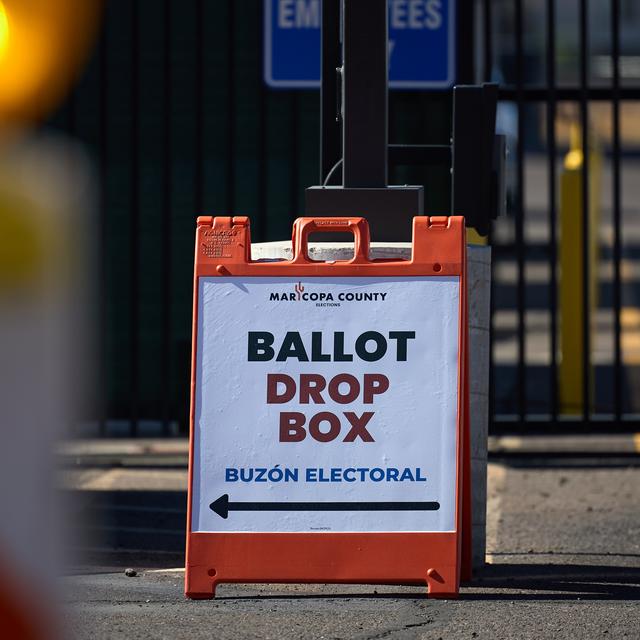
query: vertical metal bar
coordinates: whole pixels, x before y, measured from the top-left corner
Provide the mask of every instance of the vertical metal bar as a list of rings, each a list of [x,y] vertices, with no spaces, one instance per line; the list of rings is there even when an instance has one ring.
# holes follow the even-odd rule
[[[131,72],[130,76],[131,88],[131,161],[130,220],[130,327],[131,340],[130,361],[130,420],[131,428],[130,435],[134,437],[138,434],[139,390],[139,333],[139,182],[139,9],[138,0],[131,0]]]
[[[267,174],[269,162],[267,155],[267,119],[268,97],[263,76],[263,70],[259,55],[256,67],[256,85],[258,89],[258,100],[256,106],[258,122],[258,133],[256,143],[256,156],[258,160],[258,172],[256,225],[251,230],[254,242],[260,242],[266,239],[267,227]],[[265,51],[263,20],[256,20],[256,42],[260,43],[259,51]]]
[[[100,204],[98,222],[98,289],[97,307],[98,311],[97,362],[98,360],[96,386],[98,390],[98,425],[100,437],[104,437],[106,433],[107,411],[107,376],[106,357],[107,307],[106,303],[107,293],[106,265],[107,261],[107,229],[106,224],[107,198],[108,162],[108,59],[107,55],[108,45],[108,31],[105,25],[103,29],[99,52],[100,83],[99,88],[99,121],[98,130],[100,193]]]
[[[171,303],[172,245],[171,241],[172,229],[172,207],[173,187],[172,164],[172,73],[171,58],[172,54],[171,9],[172,0],[164,0],[164,31],[163,70],[163,106],[164,110],[163,135],[163,179],[162,234],[162,286],[161,365],[162,423],[163,435],[168,436],[171,417],[171,365],[172,361],[171,346]]]
[[[620,0],[612,0],[611,11],[612,66],[613,72],[612,95],[612,113],[613,121],[612,144],[613,213],[614,238],[613,247],[614,280],[613,285],[614,329],[614,411],[616,423],[621,421],[623,412],[623,389],[621,331],[621,308],[622,304],[621,285],[621,185],[620,158],[621,151],[620,130],[620,68],[619,64],[620,50]]]
[[[551,421],[556,423],[558,414],[558,378],[557,355],[558,348],[557,339],[557,298],[558,294],[557,279],[557,200],[556,157],[557,151],[555,126],[556,116],[556,55],[555,0],[547,0],[546,14],[547,49],[546,53],[547,85],[548,90],[547,95],[546,115],[547,119],[547,145],[549,208],[549,247],[550,285],[549,293],[550,299],[550,366],[551,370],[550,395]]]
[[[495,362],[493,350],[494,350],[494,319],[496,306],[495,303],[495,271],[496,255],[493,250],[494,245],[494,237],[491,230],[487,238],[488,243],[492,248],[492,253],[490,257],[490,284],[489,282],[490,296],[489,307],[490,307],[489,330],[489,370],[488,393],[488,413],[489,429],[491,432],[495,419]]]
[[[290,149],[289,153],[290,161],[290,208],[290,222],[292,223],[300,214],[298,207],[299,201],[299,160],[298,156],[299,142],[299,101],[297,91],[293,90],[291,93],[290,109],[291,107],[291,118]]]
[[[484,54],[483,61],[483,72],[485,82],[490,82],[492,77],[493,58],[492,27],[492,0],[484,0],[483,5],[483,50]]]
[[[474,19],[475,9],[475,2],[469,0],[456,3],[456,11],[457,15],[456,20],[456,40],[457,44],[456,57],[456,82],[459,84],[473,84],[475,81],[475,71],[474,67],[475,55],[475,23]]]
[[[338,81],[336,69],[341,65],[340,27],[340,0],[322,0],[322,53],[320,125],[321,129],[320,136],[321,143],[320,154],[320,180],[319,184],[323,184],[330,171],[341,158],[340,124],[337,117],[338,93]]]
[[[493,338],[494,334],[493,330],[495,307],[495,290],[494,286],[495,264],[496,256],[494,252],[491,258],[490,265],[490,309],[489,332],[489,373],[488,396],[488,406],[489,426],[490,430],[495,417],[495,382],[494,359],[493,351],[494,343]],[[492,24],[492,15],[491,0],[484,0],[483,23],[484,43],[483,41],[484,59],[484,78],[487,83],[491,81],[493,61]],[[491,227],[490,228],[487,240],[490,246],[494,246],[494,238]]]
[[[582,130],[582,148],[583,152],[582,173],[582,256],[583,278],[582,282],[583,304],[583,368],[582,375],[583,397],[583,419],[588,425],[590,418],[591,396],[591,377],[590,294],[590,231],[589,164],[590,157],[589,144],[588,98],[589,54],[588,18],[589,9],[588,0],[580,0],[579,11],[580,37],[580,118]]]
[[[517,258],[517,310],[518,318],[517,341],[518,348],[517,379],[517,411],[520,423],[524,425],[526,418],[526,392],[525,309],[525,264],[524,255],[525,251],[524,242],[524,194],[525,188],[524,165],[524,68],[523,33],[523,11],[522,0],[516,0],[515,11],[516,84],[516,94],[518,119],[517,128],[517,193],[515,219],[515,234]]]
[[[261,64],[257,64],[257,81],[259,88],[259,103],[257,107],[258,117],[258,134],[256,154],[258,158],[258,192],[257,207],[258,233],[254,241],[265,241],[267,232],[267,173],[266,169],[268,165],[267,150],[267,121],[268,95],[262,75],[263,71]],[[258,19],[256,42],[263,42],[259,50],[264,52],[264,35],[263,22]]]
[[[345,187],[362,188],[386,187],[388,182],[387,170],[388,158],[388,23],[387,0],[344,0],[343,48],[344,52],[343,93],[344,114],[343,133],[343,174]]]
[[[236,114],[235,67],[235,24],[236,20],[235,9],[236,0],[227,0],[228,16],[227,67],[228,71],[227,80],[227,93],[228,97],[227,108],[227,215],[233,215],[235,211],[236,160],[235,147]]]
[[[204,213],[204,187],[203,164],[204,116],[204,31],[206,23],[204,17],[204,0],[196,0],[195,5],[196,22],[195,27],[195,115],[195,143],[194,147],[195,159],[194,183],[195,189],[195,203],[197,216]]]

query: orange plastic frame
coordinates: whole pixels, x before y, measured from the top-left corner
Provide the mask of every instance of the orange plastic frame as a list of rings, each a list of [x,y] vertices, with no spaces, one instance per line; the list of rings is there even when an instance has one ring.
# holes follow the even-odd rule
[[[199,217],[197,223],[195,261],[190,428],[189,486],[187,518],[185,593],[190,599],[214,598],[216,586],[221,583],[311,583],[426,584],[430,597],[456,597],[461,579],[471,578],[471,514],[469,473],[467,311],[465,226],[463,217],[414,217],[412,255],[410,260],[369,260],[369,229],[365,218],[298,218],[293,225],[293,259],[273,262],[251,262],[250,222],[247,217]],[[305,276],[403,276],[460,276],[460,299],[455,532],[331,533],[223,533],[191,532],[196,368],[198,278],[213,276],[273,276],[294,279]],[[321,231],[351,231],[355,239],[354,257],[350,260],[331,263],[313,261],[308,258],[307,242],[310,233]]]

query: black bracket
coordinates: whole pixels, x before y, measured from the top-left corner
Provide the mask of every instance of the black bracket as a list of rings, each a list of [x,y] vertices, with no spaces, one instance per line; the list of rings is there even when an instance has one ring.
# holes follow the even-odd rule
[[[504,191],[504,181],[501,177],[504,173],[504,138],[495,134],[498,91],[498,85],[492,84],[455,86],[453,90],[453,119],[451,171],[451,210],[452,214],[465,216],[467,226],[475,229],[482,235],[486,235],[490,232],[491,221],[503,212],[506,195]]]

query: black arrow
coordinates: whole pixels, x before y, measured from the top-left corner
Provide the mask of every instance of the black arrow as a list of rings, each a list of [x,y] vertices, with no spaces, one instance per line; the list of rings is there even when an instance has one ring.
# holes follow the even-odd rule
[[[230,502],[228,494],[225,494],[210,504],[210,508],[222,518],[227,519],[229,511],[434,511],[440,508],[439,502],[315,502]]]

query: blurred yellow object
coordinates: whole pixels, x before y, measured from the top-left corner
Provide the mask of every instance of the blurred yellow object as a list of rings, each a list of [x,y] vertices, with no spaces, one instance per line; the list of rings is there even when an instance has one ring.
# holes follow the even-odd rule
[[[65,287],[78,260],[81,232],[77,222],[75,231],[71,229],[69,220],[72,213],[79,211],[86,216],[91,216],[93,197],[93,180],[85,154],[66,139],[40,133],[32,133],[4,141],[0,146],[0,324],[2,316],[3,305],[15,300],[42,295],[43,290],[56,296],[60,287]]]
[[[46,244],[43,238],[43,231],[35,222],[36,217],[33,213],[34,204],[27,199],[15,193],[4,191],[0,185],[0,300],[6,291],[13,291],[20,288],[31,288],[30,284],[40,280],[46,261]]]
[[[589,136],[590,148],[585,160],[589,163],[589,219],[588,256],[583,254],[583,167],[585,155],[582,145],[582,133],[580,127],[574,122],[571,128],[570,149],[565,158],[560,184],[560,228],[561,232],[560,255],[561,278],[559,299],[561,322],[560,346],[561,356],[558,376],[561,412],[568,415],[578,415],[585,411],[593,411],[593,392],[594,386],[593,365],[589,357],[590,405],[585,407],[583,376],[587,360],[584,350],[584,303],[583,294],[585,259],[589,265],[589,319],[593,319],[598,306],[598,272],[599,258],[598,237],[601,215],[602,154],[596,134],[591,130]],[[589,326],[588,344],[591,352],[593,335]]]
[[[466,230],[466,234],[467,244],[480,245],[484,246],[488,245],[488,237],[480,235],[474,228],[468,227]]]
[[[0,0],[0,128],[23,125],[41,117],[51,110],[62,100],[78,73],[95,36],[102,0]]]
[[[0,2],[0,60],[2,59],[8,47],[9,41],[9,27],[8,20],[4,6],[2,2]]]

